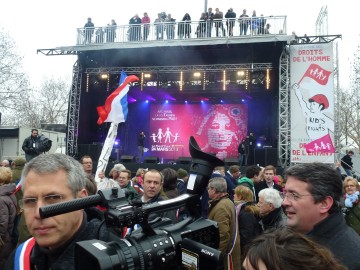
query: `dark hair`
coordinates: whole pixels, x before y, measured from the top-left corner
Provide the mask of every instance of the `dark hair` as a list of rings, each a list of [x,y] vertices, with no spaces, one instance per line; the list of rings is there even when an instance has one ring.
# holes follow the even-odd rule
[[[260,260],[264,263],[267,269],[276,270],[296,270],[306,268],[306,269],[319,270],[325,269],[330,270],[346,270],[347,268],[336,260],[330,250],[316,243],[304,235],[293,230],[287,227],[282,227],[275,230],[271,230],[260,235],[253,240],[250,244],[246,246],[246,255],[248,262],[255,270],[259,270],[258,264]],[[307,267],[303,267],[305,263]]]
[[[259,166],[253,165],[246,168],[246,177],[251,179],[252,178],[256,175],[259,175],[261,170],[261,168]]]
[[[233,165],[229,167],[229,169],[230,173],[234,173],[240,171],[240,166],[236,165]]]
[[[340,210],[340,202],[342,195],[342,182],[337,172],[331,165],[315,162],[314,163],[304,164],[298,164],[293,166],[289,168],[285,171],[285,177],[286,181],[289,176],[296,178],[298,180],[309,184],[309,191],[312,195],[316,204],[322,201],[328,196],[333,197],[334,203],[330,209],[329,214],[333,213]]]
[[[163,173],[164,178],[164,182],[163,187],[164,191],[175,189],[177,186],[177,173],[174,169],[170,168],[166,168],[161,171],[162,175]]]
[[[350,151],[349,149],[348,154],[354,154],[354,153],[351,149]]]
[[[90,158],[92,161],[92,159],[89,155],[85,155],[81,157],[80,162],[82,164],[83,164],[83,160],[86,158]]]
[[[31,133],[35,131],[38,132],[38,130],[36,129],[31,129]]]

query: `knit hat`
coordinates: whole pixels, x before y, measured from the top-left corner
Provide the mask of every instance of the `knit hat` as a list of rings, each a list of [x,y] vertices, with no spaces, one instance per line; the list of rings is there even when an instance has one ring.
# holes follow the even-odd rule
[[[184,169],[180,168],[177,170],[178,177],[179,179],[183,179],[184,177],[188,176],[188,172]]]

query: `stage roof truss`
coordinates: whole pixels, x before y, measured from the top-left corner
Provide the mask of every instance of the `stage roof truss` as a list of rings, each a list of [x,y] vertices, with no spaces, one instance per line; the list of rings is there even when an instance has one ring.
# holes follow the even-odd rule
[[[140,73],[144,72],[155,73],[175,73],[193,71],[217,72],[226,70],[227,71],[247,70],[252,71],[265,70],[269,69],[269,70],[273,69],[272,63],[247,63],[245,64],[228,64],[206,65],[199,65],[177,66],[155,66],[133,67],[111,67],[91,68],[87,68],[85,71],[86,74],[120,74],[123,69],[128,74],[135,73]]]
[[[76,55],[79,53],[75,50],[71,50],[53,49],[38,49],[37,52],[43,54],[47,56],[62,55]]]

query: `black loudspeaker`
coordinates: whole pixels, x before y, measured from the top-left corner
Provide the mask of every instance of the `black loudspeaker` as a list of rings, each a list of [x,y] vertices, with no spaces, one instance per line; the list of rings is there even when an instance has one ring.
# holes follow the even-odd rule
[[[122,155],[120,159],[121,162],[124,163],[128,163],[135,162],[135,157],[132,155]]]
[[[190,157],[179,157],[177,161],[178,164],[191,164],[192,160],[192,158]]]
[[[254,158],[255,164],[259,164],[261,166],[265,166],[269,165],[278,166],[278,157],[277,148],[256,148],[254,151]]]
[[[148,156],[144,158],[144,163],[159,163],[159,158],[155,156]]]
[[[225,158],[224,160],[225,166],[239,165],[239,159],[235,158]]]
[[[93,162],[98,161],[98,160],[100,156],[103,145],[101,144],[79,144],[78,147],[78,154],[79,160],[82,156],[86,155],[90,156],[92,158]]]

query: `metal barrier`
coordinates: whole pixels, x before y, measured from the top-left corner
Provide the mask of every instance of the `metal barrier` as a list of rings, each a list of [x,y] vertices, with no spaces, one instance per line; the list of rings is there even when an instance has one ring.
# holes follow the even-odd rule
[[[221,38],[244,37],[248,37],[266,35],[287,35],[286,20],[287,16],[270,16],[268,17],[251,17],[244,19],[229,19],[206,21],[157,22],[149,24],[138,24],[114,26],[110,25],[102,27],[86,28],[77,28],[77,36],[76,45],[100,44],[118,42],[136,42],[182,40],[187,39],[202,39]]]

